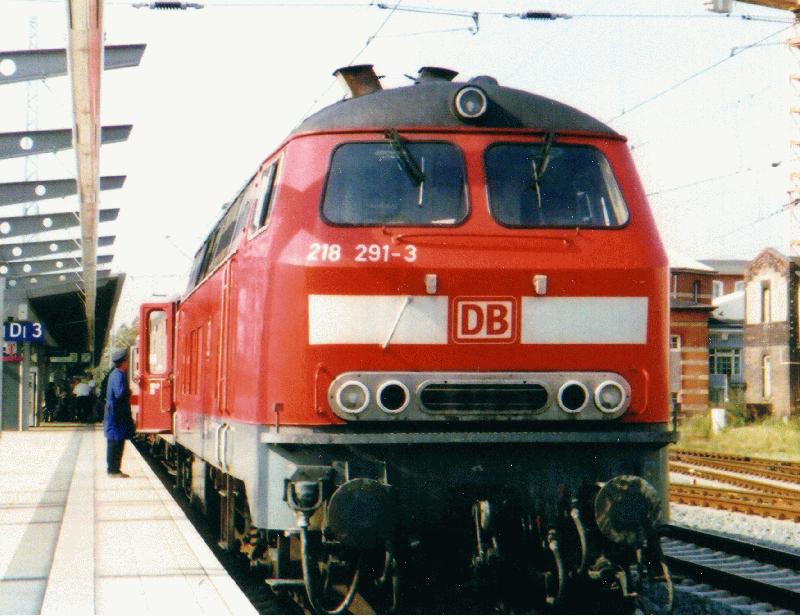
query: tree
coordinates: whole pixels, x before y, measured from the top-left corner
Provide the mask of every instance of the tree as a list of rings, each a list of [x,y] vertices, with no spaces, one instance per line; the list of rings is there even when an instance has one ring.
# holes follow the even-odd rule
[[[110,368],[111,364],[110,355],[112,350],[128,348],[135,344],[138,334],[138,326],[139,320],[138,317],[130,324],[121,324],[113,334],[109,343],[104,349],[98,364],[92,371],[95,379],[98,384],[102,379],[104,374]]]

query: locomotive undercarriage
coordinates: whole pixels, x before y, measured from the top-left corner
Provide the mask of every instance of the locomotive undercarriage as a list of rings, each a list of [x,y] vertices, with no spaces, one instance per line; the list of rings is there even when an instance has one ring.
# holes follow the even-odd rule
[[[553,432],[551,442],[521,443],[505,442],[430,444],[355,444],[333,445],[265,444],[261,437],[258,478],[233,476],[179,445],[168,448],[178,486],[218,523],[220,546],[243,553],[254,567],[262,568],[273,589],[294,594],[313,612],[343,612],[356,594],[381,611],[441,612],[470,610],[620,612],[644,606],[645,611],[665,611],[671,602],[671,584],[658,543],[657,524],[666,518],[665,433],[619,433],[607,443],[591,442],[598,434],[572,435],[573,444],[558,443],[566,434]],[[504,441],[506,434],[495,434],[495,440]]]

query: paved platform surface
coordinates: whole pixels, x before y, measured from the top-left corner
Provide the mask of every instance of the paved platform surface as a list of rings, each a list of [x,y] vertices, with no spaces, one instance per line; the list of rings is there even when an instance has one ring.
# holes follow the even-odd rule
[[[256,614],[255,609],[234,583],[135,448],[127,442],[121,467],[131,478],[107,477],[105,463],[105,443],[101,427],[89,426],[0,433],[0,614],[84,614],[127,613]]]

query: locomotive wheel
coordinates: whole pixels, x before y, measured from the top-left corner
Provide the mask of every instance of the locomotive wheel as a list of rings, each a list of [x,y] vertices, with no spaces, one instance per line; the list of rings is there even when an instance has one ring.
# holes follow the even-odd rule
[[[191,502],[192,500],[192,464],[193,458],[192,454],[181,450],[178,455],[179,456],[178,481],[178,485],[182,490],[186,498]]]

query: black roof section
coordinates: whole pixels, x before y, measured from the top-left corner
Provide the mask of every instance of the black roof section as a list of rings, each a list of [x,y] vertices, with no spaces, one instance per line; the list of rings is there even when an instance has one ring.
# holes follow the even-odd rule
[[[354,98],[346,99],[325,108],[306,118],[291,134],[346,129],[404,127],[473,127],[497,129],[527,129],[547,131],[577,131],[603,134],[616,138],[622,138],[617,132],[597,119],[560,102],[528,92],[500,86],[490,77],[477,77],[467,82],[424,81],[414,85],[382,90]],[[489,107],[485,115],[477,121],[465,121],[457,117],[453,110],[453,101],[457,91],[467,85],[475,85],[484,90],[489,100]]]

